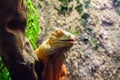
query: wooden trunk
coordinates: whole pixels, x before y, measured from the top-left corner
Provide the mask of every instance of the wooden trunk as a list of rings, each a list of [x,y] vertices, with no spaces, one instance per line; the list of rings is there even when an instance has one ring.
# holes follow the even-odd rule
[[[0,54],[2,58],[4,64],[8,69],[10,73],[12,80],[38,80],[38,79],[37,75],[35,71],[35,64],[38,60],[36,55],[35,55],[33,50],[29,42],[25,37],[25,31],[27,16],[27,8],[25,4],[25,0],[1,0],[0,3]]]

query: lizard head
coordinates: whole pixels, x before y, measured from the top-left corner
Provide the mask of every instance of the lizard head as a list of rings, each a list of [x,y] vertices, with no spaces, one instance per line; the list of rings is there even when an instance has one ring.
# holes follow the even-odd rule
[[[49,44],[50,44],[51,48],[68,48],[72,47],[75,42],[75,40],[74,35],[73,35],[70,33],[64,30],[59,29],[54,32],[52,34],[48,40]]]
[[[48,56],[56,56],[60,55],[58,56],[62,55],[63,52],[63,54],[66,58],[66,52],[73,46],[75,42],[75,38],[74,35],[73,35],[70,33],[64,30],[58,29],[54,31],[46,41],[44,41],[36,51],[38,57],[40,58],[44,58]]]
[[[69,32],[68,32],[64,30],[58,29],[54,31],[51,35],[46,42],[46,44],[48,44],[47,48],[48,46],[49,48],[47,51],[48,55],[47,53],[48,57],[50,55],[55,55],[59,54],[64,53],[64,56],[66,56],[66,52],[74,45],[75,41],[76,43],[74,35]]]

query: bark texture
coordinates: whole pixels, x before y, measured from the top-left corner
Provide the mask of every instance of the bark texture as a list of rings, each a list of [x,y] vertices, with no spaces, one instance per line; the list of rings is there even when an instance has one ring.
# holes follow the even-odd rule
[[[35,55],[33,50],[29,42],[25,37],[25,30],[27,15],[27,8],[25,4],[25,0],[1,0],[0,3],[0,52],[3,62],[8,69],[10,73],[12,80],[38,80],[38,78],[34,68],[35,64],[38,60],[36,55]]]

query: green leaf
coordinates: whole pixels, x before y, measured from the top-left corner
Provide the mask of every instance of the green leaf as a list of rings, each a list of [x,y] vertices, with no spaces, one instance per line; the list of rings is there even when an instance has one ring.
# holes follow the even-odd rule
[[[73,0],[58,0],[63,3],[67,3]]]
[[[38,4],[38,8],[42,8],[42,6],[39,2]]]
[[[88,36],[83,36],[83,39],[81,39],[85,42],[88,42],[89,38]]]
[[[33,49],[36,49],[37,48],[35,44],[32,40],[30,40],[31,46],[32,44]]]
[[[69,0],[59,0],[60,2],[65,3]]]
[[[98,50],[98,47],[94,40],[92,39],[89,40],[91,45],[92,45],[92,48],[96,50],[97,48]]]
[[[59,11],[59,13],[65,15],[67,13],[68,9],[68,7],[64,6],[60,6]]]
[[[118,10],[116,11],[119,16],[120,14],[120,9],[116,9]]]
[[[78,4],[79,2],[80,4],[80,0],[76,0]]]
[[[85,7],[87,8],[91,8],[90,0],[86,0],[88,1],[85,1]]]
[[[37,11],[33,5],[31,1],[32,0],[26,0],[28,7],[28,16],[27,23],[26,32],[26,36],[29,40],[34,49],[36,48],[35,45],[36,47],[36,42],[37,36],[40,30],[40,28],[38,22],[38,15]],[[40,6],[42,5],[38,4],[39,7],[42,7]]]
[[[78,32],[80,31],[76,30],[71,33],[74,35],[78,34]]]
[[[87,22],[86,20],[82,18],[81,20],[80,18],[80,22],[81,26],[85,26]]]
[[[78,6],[77,5],[75,9],[80,13],[82,13],[83,9],[83,5],[80,3]]]
[[[90,28],[86,28],[85,30],[88,35],[92,34],[92,29]]]
[[[80,17],[86,20],[91,16],[87,13],[85,13]]]
[[[120,6],[120,1],[116,1],[115,4],[115,6]]]

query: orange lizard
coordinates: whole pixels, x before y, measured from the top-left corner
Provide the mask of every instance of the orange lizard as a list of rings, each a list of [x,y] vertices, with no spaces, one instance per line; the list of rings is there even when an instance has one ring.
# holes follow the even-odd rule
[[[44,68],[42,72],[42,76],[43,80],[65,80],[65,78],[67,74],[66,68],[64,64],[63,64],[65,59],[67,55],[67,51],[72,47],[75,42],[75,40],[74,36],[70,33],[60,29],[57,30],[44,42],[40,45],[38,49],[35,50],[35,52],[38,57],[41,62],[42,60],[42,62],[44,66]]]

